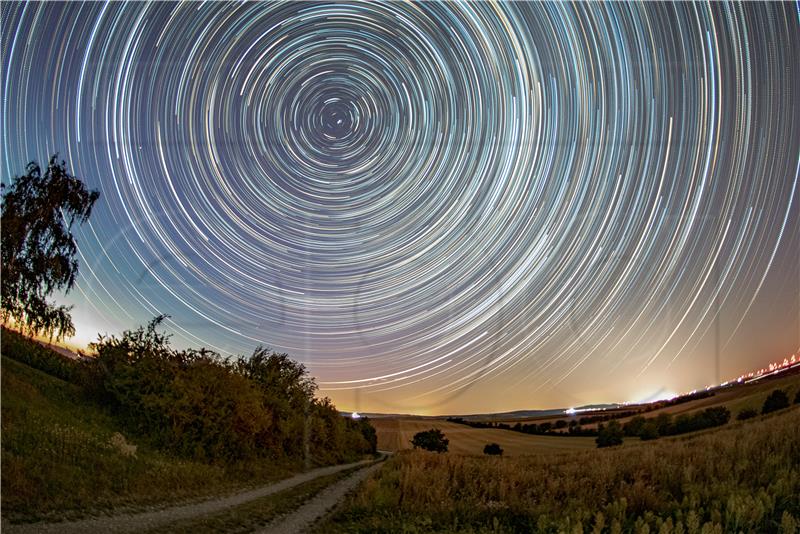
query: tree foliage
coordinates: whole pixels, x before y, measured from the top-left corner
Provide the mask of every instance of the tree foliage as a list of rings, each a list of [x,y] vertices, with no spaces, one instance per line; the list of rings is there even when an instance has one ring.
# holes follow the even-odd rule
[[[492,443],[485,445],[483,450],[484,454],[489,455],[502,455],[503,451],[502,447],[496,443]]]
[[[122,418],[128,428],[137,434],[149,436],[158,446],[185,457],[206,461],[236,462],[262,457],[277,459],[302,459],[307,450],[315,464],[328,464],[350,459],[375,450],[374,430],[368,422],[357,422],[341,416],[329,399],[315,399],[316,386],[303,365],[282,354],[272,353],[260,347],[248,358],[226,359],[210,350],[175,350],[170,346],[168,336],[157,330],[166,317],[158,316],[146,326],[117,337],[102,338],[91,347],[97,351],[97,358],[88,367],[84,383]]]
[[[434,428],[429,430],[416,433],[411,441],[412,444],[415,449],[419,448],[433,452],[442,453],[448,451],[449,440],[445,436],[443,432],[440,429]]]
[[[75,222],[82,223],[88,220],[100,192],[87,190],[82,181],[68,172],[64,162],[58,162],[56,156],[52,156],[44,173],[36,162],[29,163],[25,174],[14,178],[9,187],[2,187],[2,286],[2,314],[4,322],[10,318],[33,333],[41,333],[58,338],[75,334],[68,307],[51,304],[47,299],[54,291],[70,291],[78,275],[77,248],[72,231]]]
[[[598,448],[608,447],[620,445],[623,443],[623,432],[622,427],[618,421],[612,420],[606,425],[601,424],[597,438],[595,440]]]
[[[788,407],[789,403],[788,395],[782,389],[773,390],[766,399],[762,407],[762,414],[766,414],[775,411]]]
[[[737,418],[740,421],[750,419],[758,416],[758,412],[752,408],[745,408],[738,413]]]
[[[643,440],[651,440],[663,436],[675,435],[693,432],[726,424],[730,419],[731,413],[725,406],[715,406],[689,413],[681,414],[675,417],[668,413],[662,413],[655,417],[647,418],[640,416],[634,417],[622,426],[623,435],[630,437],[639,437]]]

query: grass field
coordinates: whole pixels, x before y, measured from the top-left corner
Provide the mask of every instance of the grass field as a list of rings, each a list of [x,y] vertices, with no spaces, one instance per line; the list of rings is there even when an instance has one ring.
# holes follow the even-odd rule
[[[2,356],[2,516],[13,521],[77,518],[92,512],[119,506],[139,506],[161,504],[231,491],[254,484],[284,478],[303,466],[255,464],[224,467],[172,458],[156,451],[140,440],[122,434],[109,414],[83,398],[77,386]]]
[[[800,520],[800,409],[797,405],[776,413],[697,434],[636,443],[626,447],[547,455],[530,455],[509,458],[403,451],[388,461],[381,471],[365,482],[336,515],[318,527],[318,532],[332,533],[341,532],[421,533],[430,532],[661,532],[666,533],[797,532]]]
[[[560,437],[531,435],[499,429],[484,429],[472,428],[465,425],[439,420],[404,418],[375,418],[369,420],[377,430],[378,440],[378,448],[382,450],[395,451],[408,449],[412,447],[410,442],[415,433],[433,428],[440,428],[449,440],[449,452],[453,454],[482,454],[484,446],[489,443],[499,443],[504,450],[504,454],[508,456],[554,452],[577,451],[596,448],[594,438],[578,437]]]

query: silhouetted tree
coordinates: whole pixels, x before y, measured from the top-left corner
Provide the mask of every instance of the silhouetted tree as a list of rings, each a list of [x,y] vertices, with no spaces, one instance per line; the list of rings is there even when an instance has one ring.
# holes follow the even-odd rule
[[[615,420],[611,420],[607,425],[600,425],[599,432],[596,442],[598,448],[620,445],[623,443],[623,433],[622,428],[619,422]]]
[[[367,417],[362,417],[356,421],[358,421],[358,426],[364,438],[370,446],[370,452],[374,454],[377,452],[377,435],[376,430],[371,424]]]
[[[656,425],[653,421],[648,421],[643,424],[639,430],[639,434],[640,439],[644,441],[656,439],[659,437],[658,429]]]
[[[795,403],[793,404],[800,404],[800,389],[798,389],[793,402]]]
[[[750,419],[755,417],[759,414],[755,409],[751,408],[746,408],[739,412],[737,416],[737,420],[745,420]]]
[[[655,418],[655,422],[659,436],[665,436],[671,434],[673,425],[672,418],[671,414],[665,413],[661,413]]]
[[[418,448],[438,453],[447,452],[449,441],[441,430],[434,428],[429,430],[416,433],[411,442],[415,449]]]
[[[775,411],[785,408],[789,406],[789,400],[787,395],[782,389],[775,389],[766,399],[762,408],[762,414],[766,414]]]
[[[8,187],[2,186],[2,260],[1,307],[3,320],[12,319],[31,333],[42,333],[58,339],[75,333],[68,307],[53,305],[46,300],[55,290],[70,291],[78,274],[78,263],[74,256],[77,250],[72,231],[73,223],[84,223],[89,217],[94,204],[99,197],[99,192],[87,190],[82,181],[68,172],[63,161],[59,163],[54,154],[43,174],[37,162],[29,163],[23,176],[15,176]]]
[[[484,454],[491,455],[503,455],[503,450],[499,444],[496,443],[486,444],[483,450]]]
[[[623,429],[624,435],[629,437],[640,436],[642,429],[646,422],[645,418],[641,416],[635,416],[629,421],[623,425]]]

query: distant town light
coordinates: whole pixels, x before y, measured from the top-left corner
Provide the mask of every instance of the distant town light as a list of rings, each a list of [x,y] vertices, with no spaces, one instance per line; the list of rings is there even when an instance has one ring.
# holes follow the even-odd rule
[[[576,409],[573,407],[571,407],[567,409],[566,408],[565,413],[568,415],[573,415],[576,413]]]
[[[352,419],[360,419],[361,417],[361,415],[357,412],[353,412],[351,415]]]

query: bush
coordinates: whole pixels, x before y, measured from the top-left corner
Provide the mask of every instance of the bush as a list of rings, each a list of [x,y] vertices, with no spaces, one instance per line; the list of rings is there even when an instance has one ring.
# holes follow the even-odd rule
[[[730,411],[723,406],[718,406],[707,408],[701,411],[690,414],[682,414],[677,417],[674,422],[663,435],[674,435],[697,431],[726,424],[730,419]]]
[[[644,441],[656,439],[659,437],[657,426],[652,422],[646,422],[642,427],[639,434],[640,439]]]
[[[23,335],[3,327],[0,338],[1,346],[0,352],[4,355],[69,382],[75,381],[80,366],[80,362],[73,360],[46,347],[33,340],[29,340]]]
[[[750,419],[756,417],[758,414],[757,410],[750,408],[744,408],[737,416],[737,420],[741,420],[739,421]]]
[[[595,440],[598,448],[608,447],[620,445],[623,443],[623,433],[622,428],[619,422],[615,420],[611,420],[606,427],[601,424],[598,436]]]
[[[416,433],[411,441],[411,443],[415,449],[419,448],[438,453],[447,452],[449,441],[441,430],[434,428],[429,430]]]
[[[316,386],[303,365],[292,360],[285,354],[271,353],[259,346],[250,358],[240,357],[232,361],[206,349],[177,351],[169,347],[168,336],[158,333],[157,328],[166,317],[156,317],[146,328],[125,332],[121,338],[102,338],[93,345],[98,355],[86,375],[97,379],[92,388],[93,394],[105,401],[133,432],[151,437],[155,444],[178,455],[197,460],[231,463],[260,457],[298,459],[308,450],[316,464],[335,463],[374,451],[375,444],[367,431],[368,422],[358,423],[342,417],[327,398],[320,400],[315,398]]]
[[[765,414],[785,408],[789,406],[789,400],[787,395],[782,389],[775,389],[766,399],[762,408],[762,414]]]
[[[794,399],[794,404],[800,404],[800,389],[798,389]]]
[[[629,421],[623,425],[623,432],[625,436],[631,437],[640,436],[642,432],[643,428],[647,421],[643,416],[635,416]],[[656,426],[653,426],[654,431]]]
[[[499,444],[496,443],[486,444],[483,450],[484,454],[491,455],[503,455],[503,450]]]

